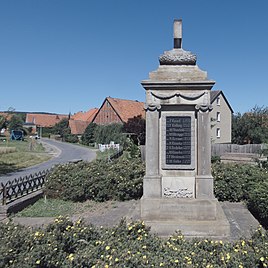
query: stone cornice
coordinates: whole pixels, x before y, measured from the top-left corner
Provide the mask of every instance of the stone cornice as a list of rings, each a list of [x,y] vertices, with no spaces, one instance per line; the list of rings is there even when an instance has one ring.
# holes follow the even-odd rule
[[[215,83],[216,82],[211,80],[205,81],[183,82],[173,81],[159,81],[143,80],[141,83],[145,90],[150,90],[155,89],[162,90],[179,89],[183,89],[187,90],[187,89],[191,90],[195,89],[206,90],[210,90],[213,86]]]

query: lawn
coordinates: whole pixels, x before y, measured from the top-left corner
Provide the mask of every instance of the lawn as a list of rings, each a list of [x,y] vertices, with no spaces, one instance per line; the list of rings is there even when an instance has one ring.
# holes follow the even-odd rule
[[[83,202],[78,202],[68,201],[57,199],[50,199],[44,198],[40,199],[32,205],[19,212],[14,216],[19,217],[51,217],[68,216],[72,216],[78,214],[80,215],[85,212],[90,213],[99,213],[110,208],[114,207],[116,202],[114,201],[98,202],[90,200]]]
[[[37,141],[33,139],[28,139],[24,141],[6,141],[0,140],[0,175],[6,174],[12,172],[17,171],[21,169],[41,163],[50,159],[51,157],[45,151],[44,147]]]

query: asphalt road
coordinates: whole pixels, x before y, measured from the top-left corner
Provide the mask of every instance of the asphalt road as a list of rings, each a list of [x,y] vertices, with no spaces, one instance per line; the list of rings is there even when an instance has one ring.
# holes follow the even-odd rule
[[[30,167],[21,170],[16,172],[0,176],[0,182],[6,182],[6,181],[32,174],[45,170],[49,169],[55,165],[62,163],[66,163],[77,160],[81,159],[85,161],[91,161],[96,158],[96,154],[94,151],[87,148],[72,144],[43,138],[39,142],[43,143],[44,147],[45,147],[47,152],[53,156],[51,159],[46,162]]]

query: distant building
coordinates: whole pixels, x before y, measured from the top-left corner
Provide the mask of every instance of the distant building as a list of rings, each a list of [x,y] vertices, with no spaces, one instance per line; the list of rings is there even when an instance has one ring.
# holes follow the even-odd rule
[[[27,113],[25,123],[28,124],[36,125],[38,127],[52,127],[63,119],[68,119],[69,116],[68,115],[56,114],[52,114],[34,113]]]
[[[69,121],[69,126],[71,130],[71,133],[77,135],[82,135],[87,127],[92,121],[98,110],[97,108],[93,108],[86,112],[80,112],[76,113],[72,116],[71,117]]]
[[[105,125],[113,123],[126,123],[128,119],[141,115],[145,119],[145,115],[144,104],[145,103],[137,101],[120,99],[116,98],[107,97],[102,104],[100,108],[94,117],[92,122],[93,122],[100,125]]]
[[[212,89],[210,99],[211,97],[211,105],[213,106],[213,110],[211,112],[211,122],[212,130],[211,128],[212,134],[211,133],[212,138],[212,143],[231,143],[232,121],[232,117],[233,111],[230,105],[225,96],[221,90],[213,90]]]

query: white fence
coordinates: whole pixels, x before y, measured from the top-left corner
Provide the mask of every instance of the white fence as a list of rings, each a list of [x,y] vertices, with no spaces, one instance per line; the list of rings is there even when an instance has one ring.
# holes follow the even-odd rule
[[[104,151],[112,148],[113,149],[117,149],[119,152],[120,146],[119,144],[115,144],[112,140],[110,143],[111,144],[98,144],[99,149],[101,152],[105,152]]]

